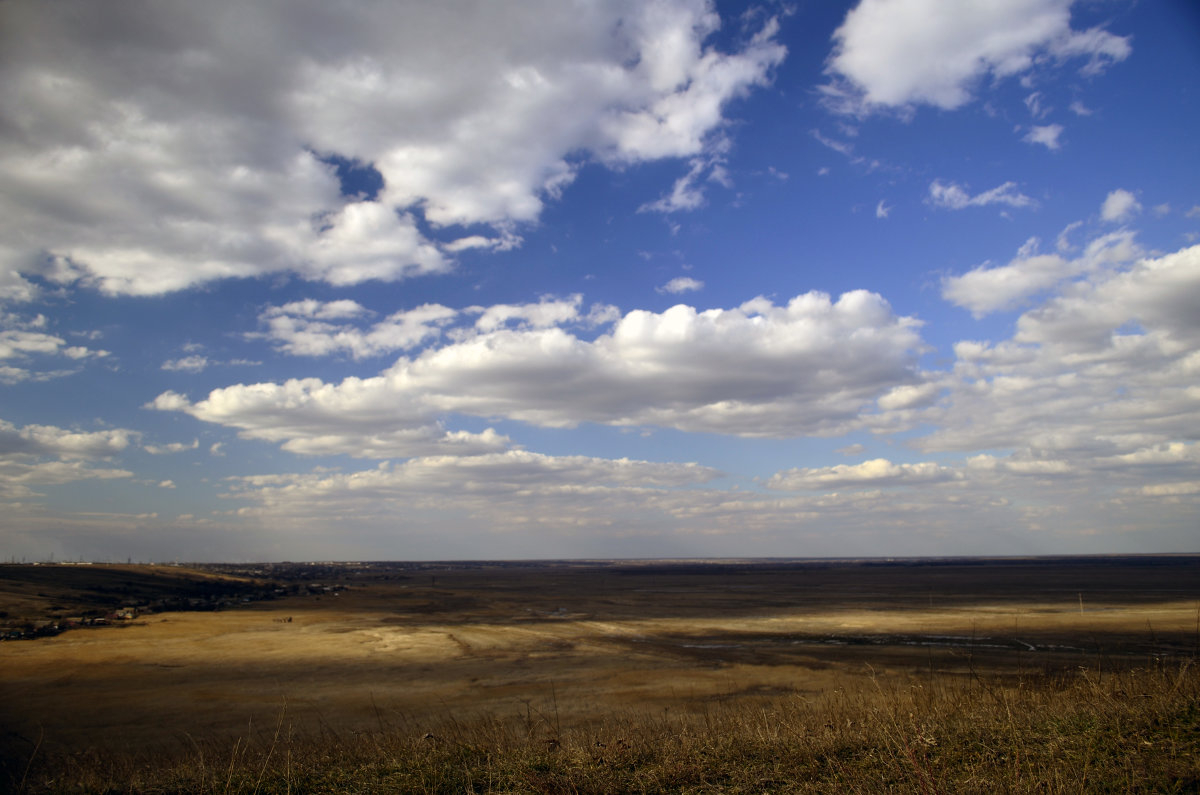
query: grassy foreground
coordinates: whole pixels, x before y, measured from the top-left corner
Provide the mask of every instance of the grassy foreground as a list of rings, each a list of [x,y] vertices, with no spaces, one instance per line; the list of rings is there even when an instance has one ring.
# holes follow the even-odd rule
[[[175,755],[81,753],[63,758],[35,757],[9,765],[1,784],[19,792],[253,793],[550,792],[1200,792],[1200,671],[1191,660],[1114,673],[1080,669],[1064,674],[1013,679],[940,677],[898,681],[877,679],[812,700],[788,696],[768,706],[718,705],[701,714],[620,715],[583,728],[560,728],[558,715],[534,711],[509,719],[447,720],[432,731],[381,715],[377,730],[353,735],[294,736],[283,707],[276,727],[253,727],[231,745],[190,738],[190,748]]]

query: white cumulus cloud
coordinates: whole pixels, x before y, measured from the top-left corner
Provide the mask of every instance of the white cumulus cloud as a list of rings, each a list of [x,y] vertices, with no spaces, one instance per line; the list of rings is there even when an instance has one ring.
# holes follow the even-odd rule
[[[394,313],[363,330],[352,323],[369,312],[354,301],[317,302],[312,299],[265,309],[259,316],[260,324],[266,327],[265,331],[248,334],[250,338],[261,337],[272,341],[281,352],[297,356],[323,356],[339,353],[346,353],[357,359],[413,348],[439,335],[444,327],[457,316],[458,312],[437,304],[426,304],[413,309]]]
[[[139,435],[134,431],[117,429],[95,431],[75,431],[47,425],[30,425],[19,427],[0,419],[0,456],[57,456],[67,458],[90,458],[111,456],[125,450]]]
[[[1116,189],[1109,193],[1102,205],[1101,216],[1104,221],[1113,222],[1120,222],[1128,219],[1141,211],[1142,207],[1132,192],[1122,189]]]
[[[220,279],[286,272],[340,286],[445,271],[457,250],[516,246],[515,226],[532,221],[570,184],[581,161],[621,166],[661,158],[707,158],[720,153],[729,102],[767,81],[785,55],[774,20],[720,50],[710,42],[722,19],[705,0],[670,0],[649,4],[624,0],[583,6],[541,1],[514,5],[460,0],[444,3],[365,2],[336,7],[317,0],[190,3],[174,0],[149,4],[120,0],[107,4],[0,3],[4,57],[0,75],[0,294],[10,300],[30,300],[42,282],[52,285],[85,284],[110,294],[154,295]],[[343,188],[336,164],[353,166],[374,177],[374,189]],[[467,224],[491,227],[491,235],[457,233]]]
[[[964,274],[945,278],[942,283],[942,296],[954,304],[966,308],[978,317],[992,312],[1016,308],[1030,297],[1055,287],[1071,277],[1118,263],[1130,262],[1142,253],[1130,232],[1119,232],[1102,236],[1090,242],[1080,257],[1071,260],[1058,253],[1046,254],[1038,252],[1038,239],[1031,239],[1007,265],[992,267],[980,266]]]
[[[330,383],[314,378],[224,387],[195,402],[175,392],[162,393],[149,405],[160,410],[185,411],[200,419],[240,429],[244,436],[278,442],[291,452],[345,454],[377,458],[440,454],[476,454],[506,447],[509,441],[496,433],[456,434],[444,430],[436,419],[449,412],[486,418],[499,417],[550,427],[567,427],[589,422],[626,426],[656,426],[750,436],[785,437],[811,433],[828,434],[863,423],[859,413],[896,387],[921,381],[914,362],[923,346],[915,319],[896,316],[878,294],[855,290],[834,301],[821,292],[802,295],[781,306],[760,298],[731,309],[700,310],[681,304],[659,313],[635,309],[617,320],[610,331],[588,340],[557,324],[576,320],[572,313],[504,327],[490,323],[399,361],[376,376]],[[522,319],[548,305],[534,303],[521,310]]]
[[[1200,390],[1196,386],[1200,365],[1200,311],[1194,297],[1200,289],[1200,247],[1134,262],[1100,261],[1085,278],[1064,283],[1054,295],[1019,316],[1013,338],[995,343],[961,341],[956,345],[953,378],[944,381],[945,395],[922,416],[938,429],[912,442],[920,449],[932,451],[1006,449],[1037,451],[1031,459],[1097,460],[1193,439],[1200,414]]]
[[[124,429],[109,429],[97,431],[80,431],[45,425],[28,425],[21,427],[0,419],[0,499],[26,499],[41,496],[31,488],[40,485],[59,485],[82,480],[131,478],[133,473],[126,470],[94,466],[88,459],[107,459],[120,453],[138,438],[137,432]]]
[[[833,35],[834,47],[825,71],[835,79],[824,90],[835,107],[844,111],[862,113],[881,108],[904,108],[922,104],[953,110],[971,101],[974,87],[988,78],[1001,79],[1037,69],[1041,55],[1059,60],[1086,56],[1085,73],[1096,74],[1110,63],[1127,58],[1131,50],[1128,40],[1097,28],[1081,31],[1073,30],[1070,23],[1071,0],[1012,0],[1000,3],[964,3],[957,0],[862,0],[848,15]]]

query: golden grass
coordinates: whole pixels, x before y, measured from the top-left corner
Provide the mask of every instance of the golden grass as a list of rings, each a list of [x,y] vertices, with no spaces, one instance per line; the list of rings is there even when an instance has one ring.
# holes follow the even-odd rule
[[[1200,650],[1200,579],[1188,561],[948,567],[667,569],[451,569],[417,575],[390,568],[346,581],[349,591],[257,603],[227,611],[153,614],[120,628],[74,630],[49,639],[0,643],[0,792],[347,792],[1197,791],[1197,674],[1190,662]]]
[[[832,691],[827,698],[782,697],[764,705],[715,705],[702,713],[618,714],[574,728],[563,728],[554,711],[535,710],[506,720],[493,716],[420,725],[380,714],[377,729],[350,735],[328,730],[308,736],[289,731],[285,708],[273,726],[253,728],[231,742],[200,740],[176,753],[77,754],[37,760],[12,784],[26,792],[247,793],[339,792],[362,793],[421,792],[714,792],[1195,792],[1200,785],[1200,671],[1189,662],[1104,674],[1089,670],[1009,681],[988,677],[963,679],[937,676],[922,683],[872,680]]]
[[[377,709],[393,714],[507,714],[527,702],[547,710],[553,687],[561,702],[573,705],[563,719],[575,723],[620,711],[698,710],[715,701],[760,700],[780,693],[816,694],[866,675],[868,664],[884,676],[929,670],[965,676],[972,665],[981,670],[1042,671],[1083,663],[1095,666],[1119,642],[1128,642],[1136,664],[1157,653],[1150,640],[1174,639],[1176,649],[1195,631],[1196,604],[1180,602],[1111,606],[1082,618],[1067,605],[1052,609],[1041,603],[956,609],[778,609],[760,616],[559,617],[510,615],[512,606],[495,606],[471,616],[433,614],[416,619],[370,609],[377,594],[366,592],[320,603],[279,603],[220,613],[173,613],[148,616],[127,627],[71,631],[54,638],[0,644],[0,698],[6,705],[9,728],[29,740],[43,731],[49,745],[63,748],[178,745],[185,734],[234,738],[247,724],[268,725],[286,699],[292,725],[306,733],[324,726],[348,732],[373,724]],[[905,645],[895,638],[951,638],[942,646]],[[1034,654],[1012,639],[1047,647]],[[1010,643],[1006,648],[988,648],[992,641]]]

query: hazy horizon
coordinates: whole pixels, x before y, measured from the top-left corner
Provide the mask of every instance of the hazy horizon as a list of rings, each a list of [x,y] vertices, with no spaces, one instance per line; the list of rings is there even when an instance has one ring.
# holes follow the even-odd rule
[[[1136,561],[1151,558],[1197,558],[1200,553],[1177,551],[1148,553],[1098,553],[1023,555],[965,555],[822,557],[773,556],[761,557],[656,557],[556,558],[552,557],[439,559],[435,558],[393,559],[330,559],[154,560],[70,559],[14,560],[0,561],[0,565],[22,565],[179,566],[303,566],[399,565],[404,566],[467,566],[510,565],[517,568],[528,565],[545,564],[668,564],[757,565],[777,563],[784,564],[901,564],[943,563],[952,564],[973,561],[1002,563],[1030,561],[1047,563],[1107,559]]]

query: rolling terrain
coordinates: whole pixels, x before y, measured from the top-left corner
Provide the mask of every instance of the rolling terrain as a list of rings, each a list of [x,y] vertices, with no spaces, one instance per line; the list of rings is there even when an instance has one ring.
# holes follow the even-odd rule
[[[970,682],[984,675],[1002,683],[1080,670],[1115,672],[1190,659],[1200,644],[1200,557],[1162,557],[932,561],[698,561],[394,564],[380,563],[202,567],[160,572],[161,567],[50,566],[0,567],[1,594],[9,618],[51,603],[76,614],[108,607],[115,582],[131,582],[122,600],[143,604],[136,617],[115,626],[71,629],[55,636],[0,643],[3,748],[8,778],[19,779],[29,761],[131,753],[185,757],[201,743],[227,743],[277,734],[342,741],[370,733],[436,734],[447,722],[553,726],[553,735],[599,725],[615,716],[706,716],[714,709],[772,709],[784,702],[822,703],[864,683]],[[231,596],[180,610],[158,609],[173,589],[191,595],[216,583]]]

